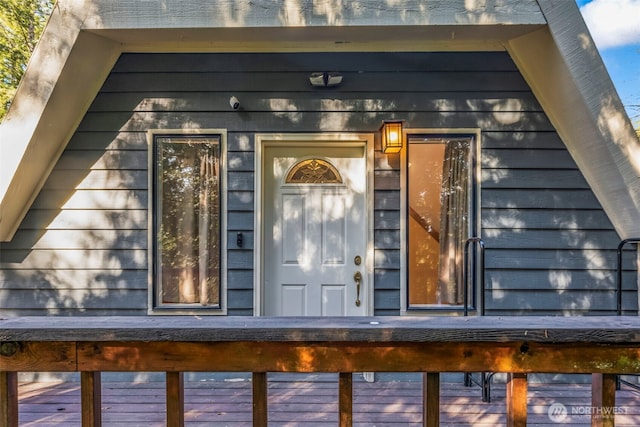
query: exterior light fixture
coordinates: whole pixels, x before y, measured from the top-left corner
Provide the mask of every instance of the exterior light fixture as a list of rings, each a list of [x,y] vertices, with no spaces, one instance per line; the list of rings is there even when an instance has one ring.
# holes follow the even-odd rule
[[[342,83],[343,76],[336,72],[314,72],[309,77],[309,81],[313,87],[332,87],[337,86]]]
[[[382,151],[386,154],[397,153],[401,151],[403,144],[403,121],[384,121],[380,129],[382,141]]]

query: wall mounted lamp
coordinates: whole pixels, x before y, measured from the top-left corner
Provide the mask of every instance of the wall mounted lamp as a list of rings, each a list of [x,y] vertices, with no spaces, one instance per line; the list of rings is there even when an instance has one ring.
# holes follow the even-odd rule
[[[309,77],[309,81],[313,87],[332,87],[337,86],[342,83],[343,76],[336,72],[314,72]]]
[[[403,121],[384,121],[380,129],[382,142],[382,151],[386,154],[396,153],[400,152],[403,146]]]

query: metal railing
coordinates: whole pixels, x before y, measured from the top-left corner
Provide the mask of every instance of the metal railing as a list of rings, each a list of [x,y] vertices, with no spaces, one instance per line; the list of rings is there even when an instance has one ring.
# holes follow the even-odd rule
[[[622,316],[622,303],[623,299],[622,296],[623,292],[622,285],[622,273],[623,269],[622,264],[623,252],[624,246],[630,243],[640,243],[640,238],[627,238],[620,242],[617,248],[617,259],[616,282],[616,295],[617,299],[616,312],[618,316]]]
[[[484,255],[485,247],[484,241],[479,237],[471,237],[465,241],[464,248],[464,276],[463,281],[464,285],[463,300],[464,307],[463,311],[464,317],[468,316],[469,310],[469,288],[479,293],[479,308],[478,312],[480,316],[485,316],[485,259]],[[480,372],[480,378],[476,380],[471,372],[464,373],[464,383],[468,388],[474,384],[481,388],[482,402],[491,402],[491,382],[495,373]],[[472,259],[470,259],[469,250],[472,244],[476,244],[479,249]],[[480,275],[480,288],[477,287],[477,279]],[[469,271],[472,272],[471,277],[473,278],[469,282]],[[480,268],[478,270],[478,261],[479,261]]]
[[[485,299],[484,295],[485,289],[485,270],[484,257],[485,245],[483,240],[479,237],[470,237],[465,241],[464,248],[464,256],[463,260],[464,264],[463,273],[463,306],[464,316],[468,316],[469,308],[469,288],[471,288],[475,294],[477,287],[477,279],[480,275],[480,289],[478,290],[480,298],[479,306],[480,306],[479,314],[484,316],[485,312]],[[469,249],[472,243],[478,245],[479,249],[478,253],[480,268],[478,272],[478,266],[475,255],[471,260],[469,254]],[[469,280],[469,271],[472,270],[471,281],[471,284]]]
[[[617,316],[622,316],[623,311],[622,307],[623,303],[623,268],[622,264],[623,260],[623,251],[625,246],[630,243],[640,243],[640,238],[628,238],[621,241],[617,247],[616,282],[616,312]],[[623,379],[619,375],[616,378],[616,389],[620,390],[622,383],[636,390],[640,390],[640,385]]]

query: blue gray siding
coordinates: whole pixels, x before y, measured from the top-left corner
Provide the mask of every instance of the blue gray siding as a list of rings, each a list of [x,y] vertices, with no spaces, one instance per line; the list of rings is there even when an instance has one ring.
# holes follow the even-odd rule
[[[555,132],[521,132],[504,139],[503,133],[486,132],[483,136],[482,205],[482,235],[487,247],[486,268],[488,314],[612,314],[616,307],[615,288],[616,249],[620,240],[580,172]],[[626,253],[625,258],[625,310],[636,309],[636,279],[633,270],[636,253]]]
[[[481,228],[486,247],[487,314],[600,314],[614,311],[615,250],[619,239],[603,211],[524,80],[506,53],[470,53],[212,54],[126,54],[121,57],[70,142],[12,242],[0,244],[0,306],[6,314],[102,314],[147,314],[148,162],[146,131],[152,129],[226,128],[228,133],[226,184],[228,191],[228,283],[227,306],[229,315],[253,314],[254,134],[276,132],[376,132],[383,119],[401,118],[409,128],[478,128],[482,130]],[[400,157],[383,155],[377,147],[375,161],[375,314],[400,314],[400,222]],[[314,89],[306,80],[311,72],[337,70],[344,75],[344,83],[336,89]],[[636,309],[634,254],[626,254],[625,309]],[[241,99],[241,110],[232,112],[227,103],[232,94]],[[235,245],[237,232],[243,233],[245,243],[241,249]]]

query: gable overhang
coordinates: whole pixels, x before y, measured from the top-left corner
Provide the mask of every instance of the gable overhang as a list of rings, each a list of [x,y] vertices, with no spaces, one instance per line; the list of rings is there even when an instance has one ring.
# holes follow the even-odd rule
[[[577,7],[573,1],[537,0],[549,26],[508,41],[506,47],[575,161],[618,233],[622,239],[640,237],[640,143],[583,19],[576,19]]]
[[[640,225],[633,224],[632,217],[640,212],[638,174],[637,139],[576,7],[572,2],[555,2],[551,0],[508,0],[492,6],[466,0],[417,0],[352,2],[348,1],[320,2],[309,0],[275,2],[268,0],[211,1],[207,0],[148,0],[135,2],[122,0],[59,0],[33,56],[10,110],[0,126],[0,242],[11,239],[119,56],[122,52],[213,52],[464,51],[509,51],[587,178],[621,236],[640,235]],[[592,48],[579,50],[575,45],[581,42]],[[573,30],[584,30],[576,42]],[[582,75],[588,68],[590,73],[585,79]],[[598,89],[589,89],[595,81]]]

